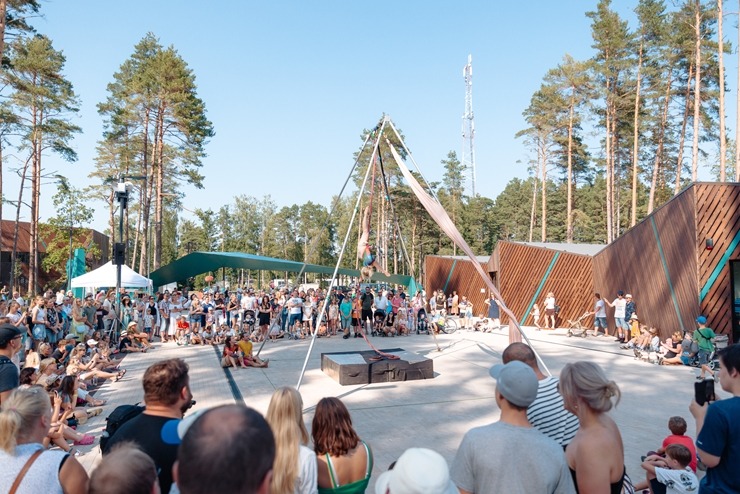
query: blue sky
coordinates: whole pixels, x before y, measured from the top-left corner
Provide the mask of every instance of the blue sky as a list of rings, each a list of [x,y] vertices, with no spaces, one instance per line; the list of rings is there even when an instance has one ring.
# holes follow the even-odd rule
[[[48,35],[67,58],[65,71],[83,102],[76,121],[84,130],[73,142],[80,159],[72,165],[51,156],[45,158],[45,168],[70,177],[76,186],[86,186],[103,126],[95,105],[104,100],[111,77],[146,32],[153,32],[164,45],[173,45],[195,73],[198,90],[217,133],[206,148],[204,191],[185,185],[185,208],[218,208],[240,193],[259,197],[270,194],[279,207],[311,201],[329,206],[331,196],[339,192],[353,162],[352,155],[361,143],[360,130],[372,127],[385,111],[402,131],[417,162],[428,180],[440,180],[443,172],[440,162],[451,149],[460,154],[464,88],[462,71],[469,53],[473,55],[473,99],[476,127],[477,192],[494,199],[513,177],[527,177],[528,151],[515,134],[525,126],[521,115],[547,70],[557,65],[567,52],[579,60],[591,56],[590,23],[584,13],[595,8],[596,1],[566,1],[536,0],[528,2],[466,1],[260,1],[128,0],[124,2],[48,0],[41,6],[44,17],[33,22],[39,32]],[[42,221],[54,215],[50,200],[55,185],[49,184],[42,189]],[[93,228],[106,230],[106,205],[97,203]],[[636,1],[614,1],[614,8],[630,20]],[[5,196],[15,196],[17,181],[6,172]],[[736,39],[734,18],[725,27],[727,38]],[[734,57],[727,57],[727,71],[735,70]],[[735,76],[731,71],[727,82],[734,87]],[[5,205],[5,219],[15,212]],[[734,117],[727,122],[732,130]]]

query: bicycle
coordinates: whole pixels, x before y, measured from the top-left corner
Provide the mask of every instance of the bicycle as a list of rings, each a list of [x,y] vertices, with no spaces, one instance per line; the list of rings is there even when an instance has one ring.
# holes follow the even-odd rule
[[[438,312],[438,316],[435,322],[438,332],[441,331],[447,334],[452,334],[457,331],[459,327],[457,321],[451,317],[448,317],[445,309],[443,309]]]

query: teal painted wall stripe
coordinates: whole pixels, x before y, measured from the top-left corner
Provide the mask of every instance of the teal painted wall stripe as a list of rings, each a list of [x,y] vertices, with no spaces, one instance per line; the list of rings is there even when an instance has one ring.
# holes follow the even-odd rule
[[[524,326],[525,321],[527,317],[531,312],[533,307],[540,295],[543,288],[561,253],[560,251],[556,252],[547,269],[525,312],[519,324],[520,326]],[[541,308],[541,315],[545,314],[544,313],[543,308]]]
[[[700,293],[699,302],[700,306],[707,295],[712,286],[716,281],[722,270],[727,264],[732,254],[740,242],[740,229],[734,237],[732,241],[715,267],[711,275],[702,289]]]
[[[658,230],[655,221],[654,216],[650,217],[652,227],[656,241],[666,280],[668,284],[677,318],[681,327],[681,331],[684,332],[685,330],[679,307],[676,295],[669,272]]]
[[[455,268],[458,261],[454,260],[449,272],[448,275],[447,279],[443,288],[443,292],[446,294],[447,293],[447,289],[451,279],[452,274]]]

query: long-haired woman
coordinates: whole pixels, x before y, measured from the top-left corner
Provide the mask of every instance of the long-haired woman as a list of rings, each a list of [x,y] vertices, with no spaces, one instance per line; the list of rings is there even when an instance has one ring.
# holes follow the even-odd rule
[[[312,435],[318,462],[318,490],[320,494],[357,494],[364,493],[368,485],[373,465],[372,453],[370,447],[361,439],[353,428],[350,414],[342,401],[334,397],[327,397],[320,400],[316,407],[312,425]]]
[[[52,410],[49,397],[43,388],[35,386],[28,388],[15,390],[2,404],[0,411],[0,464],[4,465],[0,470],[0,492],[9,492],[25,466],[30,465],[18,486],[18,492],[33,492],[77,494],[87,492],[88,475],[85,470],[74,457],[63,451],[47,451],[43,444],[51,425]]]
[[[317,461],[313,451],[307,447],[309,437],[303,421],[302,412],[303,403],[299,392],[291,387],[283,387],[276,390],[273,394],[266,415],[266,420],[270,425],[274,435],[276,444],[276,454],[271,485],[271,492],[275,494],[312,494],[317,492]]]
[[[602,369],[597,365],[591,362],[580,361],[566,364],[561,373],[559,386],[567,410],[577,416],[580,426],[578,431],[566,450],[566,456],[577,492],[583,493],[602,492],[621,493],[625,476],[624,451],[621,435],[617,425],[607,412],[619,401],[621,394],[616,382],[608,380]]]

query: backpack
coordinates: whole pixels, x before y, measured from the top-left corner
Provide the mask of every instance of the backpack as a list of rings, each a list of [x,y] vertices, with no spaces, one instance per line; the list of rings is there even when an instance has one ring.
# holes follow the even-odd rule
[[[115,408],[106,419],[106,427],[100,437],[100,447],[103,454],[107,454],[107,444],[109,440],[121,426],[130,420],[138,416],[145,410],[145,406],[137,404],[133,405],[121,405]]]

